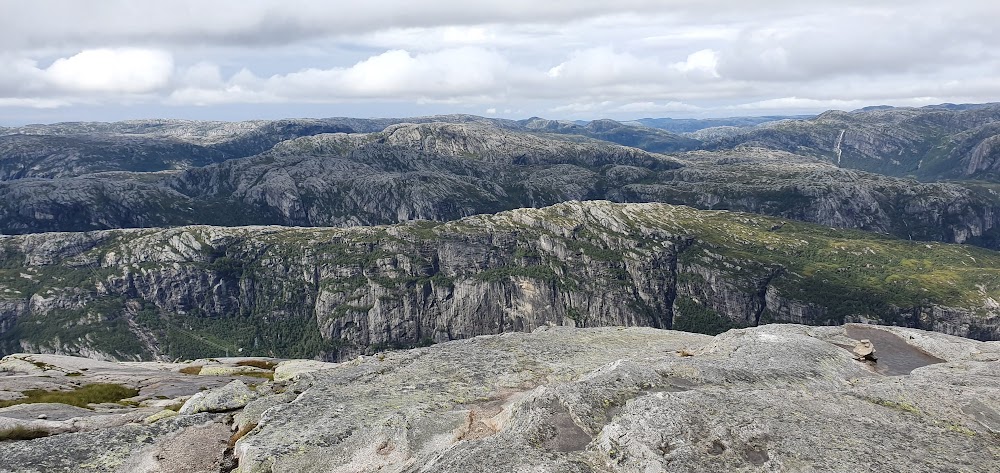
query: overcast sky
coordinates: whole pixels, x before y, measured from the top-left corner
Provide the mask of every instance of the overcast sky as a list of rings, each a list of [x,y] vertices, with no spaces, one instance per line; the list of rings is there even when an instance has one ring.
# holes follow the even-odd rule
[[[706,117],[814,113],[829,109],[852,109],[879,104],[902,105],[999,101],[1000,93],[1000,2],[985,0],[753,0],[515,0],[493,1],[447,0],[276,1],[256,0],[0,0],[0,124],[161,117],[216,119],[347,116],[409,116],[452,113],[518,118],[533,116],[566,119],[665,117]]]

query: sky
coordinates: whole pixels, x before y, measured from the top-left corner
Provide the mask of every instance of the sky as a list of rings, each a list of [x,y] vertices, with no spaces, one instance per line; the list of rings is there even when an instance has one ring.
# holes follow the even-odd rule
[[[1000,102],[1000,2],[985,0],[833,0],[506,0],[502,1],[410,0],[321,1],[305,0],[87,0],[0,0],[0,126],[64,121],[169,118],[232,120],[293,117],[399,117],[460,113],[509,118],[574,119],[664,117],[687,118],[818,113],[830,109],[850,110],[872,105],[918,106],[941,103]]]

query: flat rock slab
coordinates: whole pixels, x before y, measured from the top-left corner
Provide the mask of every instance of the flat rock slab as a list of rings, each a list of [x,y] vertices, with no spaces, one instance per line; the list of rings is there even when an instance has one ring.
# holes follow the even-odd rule
[[[92,410],[64,404],[52,403],[38,403],[36,404],[22,404],[0,409],[0,417],[13,419],[26,420],[35,420],[44,415],[46,420],[56,421],[67,420],[73,418],[101,415],[102,413]]]
[[[141,471],[161,471],[218,472],[219,468],[211,469],[212,459],[223,457],[229,433],[222,416],[213,414],[200,414],[191,416],[181,416],[150,424],[131,424],[85,433],[69,433],[27,441],[7,442],[3,444],[3,453],[0,457],[0,473],[30,473],[83,472],[130,473]],[[174,454],[174,460],[165,458],[154,461],[149,460],[162,450]],[[179,441],[187,445],[187,451],[197,456],[197,460],[189,462],[190,456],[180,454]],[[198,429],[195,434],[184,434],[191,428]],[[178,469],[171,470],[167,464],[174,464]]]
[[[769,325],[711,337],[650,329],[543,329],[530,334],[487,336],[343,363],[334,368],[301,374],[288,388],[298,394],[292,402],[278,403],[262,412],[255,428],[237,443],[235,452],[243,473],[288,471],[379,472],[420,471],[482,473],[533,471],[559,472],[784,471],[943,471],[994,472],[1000,448],[992,429],[1000,407],[1000,363],[977,361],[994,347],[970,339],[948,347],[956,357],[893,377],[874,371],[836,343],[853,342],[842,327],[815,328],[792,325]]]

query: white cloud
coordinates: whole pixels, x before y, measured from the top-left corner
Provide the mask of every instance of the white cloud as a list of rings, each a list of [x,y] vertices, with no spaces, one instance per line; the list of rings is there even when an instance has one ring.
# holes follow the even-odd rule
[[[5,107],[17,107],[43,109],[52,109],[69,106],[70,102],[57,99],[16,98],[0,98],[0,108]]]
[[[703,110],[702,107],[674,101],[674,102],[657,103],[653,102],[635,102],[629,103],[615,107],[612,111],[626,113],[662,113],[685,112],[695,112]]]
[[[547,75],[554,79],[560,79],[564,82],[572,82],[589,85],[603,85],[616,83],[624,80],[638,82],[661,79],[666,73],[666,69],[653,58],[641,58],[626,52],[618,52],[610,47],[597,47],[574,52],[569,59],[549,69]]]
[[[307,104],[348,104],[337,109],[367,116],[373,113],[402,115],[509,108],[528,115],[552,114],[577,117],[746,113],[850,108],[881,103],[906,104],[936,98],[942,101],[993,101],[999,98],[1000,29],[995,28],[1000,3],[917,0],[838,0],[749,2],[733,0],[645,0],[550,2],[515,0],[477,2],[380,0],[349,4],[304,0],[289,0],[280,4],[267,0],[176,0],[169,2],[38,0],[31,2],[9,2],[0,21],[0,107],[72,106],[78,104],[111,109],[132,103],[132,110],[167,105],[181,111],[186,107],[231,104],[273,104],[274,108]],[[248,118],[260,108],[244,107]]]
[[[169,82],[174,66],[172,57],[168,52],[140,49],[97,49],[83,51],[71,57],[58,59],[45,69],[44,78],[60,89],[73,92],[114,92],[130,94],[148,93],[163,87]]]
[[[677,63],[673,66],[679,71],[688,73],[693,72],[702,73],[710,77],[720,77],[717,71],[718,61],[718,53],[710,49],[703,49],[690,54],[684,62]]]
[[[345,68],[319,69],[315,68],[263,78],[245,69],[235,74],[227,81],[216,82],[218,67],[204,64],[184,75],[185,86],[171,94],[171,101],[176,104],[205,104],[243,102],[265,102],[294,101],[319,103],[367,99],[405,99],[431,101],[446,101],[464,97],[476,98],[490,96],[509,78],[510,67],[505,58],[497,53],[479,48],[466,47],[422,54],[412,54],[403,50],[395,50],[376,55]]]

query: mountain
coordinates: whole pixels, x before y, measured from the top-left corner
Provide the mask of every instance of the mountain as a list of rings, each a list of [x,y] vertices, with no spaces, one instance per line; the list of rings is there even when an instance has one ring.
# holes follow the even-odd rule
[[[5,442],[0,470],[30,473],[77,472],[156,471],[348,471],[356,473],[427,471],[463,473],[529,471],[577,472],[818,470],[847,471],[935,471],[954,464],[971,473],[994,472],[998,453],[1000,346],[916,330],[873,326],[806,327],[795,325],[769,325],[715,336],[639,328],[570,329],[544,326],[532,333],[480,337],[412,350],[381,353],[339,364],[256,358],[205,359],[182,363],[112,363],[48,355],[11,355],[0,361],[5,400],[39,385],[26,403],[0,409],[0,431],[39,439]],[[106,403],[77,406],[30,402],[59,389],[63,398],[82,392],[101,392]],[[857,360],[851,351],[862,339],[874,341],[879,359],[874,363]]]
[[[517,128],[519,124],[507,120],[491,119],[467,115],[386,119],[362,119],[348,118],[261,120],[241,122],[221,122],[161,119],[114,122],[73,122],[0,129],[0,181],[27,178],[54,178],[77,177],[101,172],[120,171],[149,172],[185,169],[259,154],[286,140],[326,133],[366,133],[382,131],[388,126],[404,122],[417,123],[438,122],[487,124],[500,128]]]
[[[229,353],[343,359],[392,347],[407,347],[511,331],[527,331],[550,324],[583,327],[616,325],[657,327],[714,333],[773,321],[823,325],[857,321],[905,325],[987,340],[1000,338],[1000,253],[973,247],[916,242],[741,213],[703,211],[661,204],[615,204],[608,202],[570,202],[542,209],[524,209],[442,223],[422,221],[390,226],[332,229],[273,227],[192,227],[27,235],[0,239],[0,350],[86,355],[111,359],[188,358]]]
[[[755,148],[662,155],[573,135],[528,132],[469,119],[461,123],[396,124],[376,133],[316,135],[287,140],[257,155],[179,171],[97,173],[57,179],[26,178],[0,182],[0,232],[15,233],[187,225],[191,224],[328,226],[389,224],[414,219],[445,220],[524,207],[539,207],[569,200],[605,199],[622,202],[663,202],[704,208],[750,211],[834,226],[881,232],[912,239],[973,243],[992,248],[1000,247],[997,235],[1000,197],[990,187],[918,182],[842,169],[814,158]]]
[[[675,133],[690,133],[709,128],[725,127],[742,128],[755,126],[770,122],[793,119],[807,119],[813,117],[806,115],[795,115],[793,116],[768,116],[691,119],[659,118],[646,118],[625,122],[627,124],[641,125],[645,127],[655,128]]]
[[[852,112],[829,111],[809,120],[793,120],[765,124],[721,136],[716,141],[705,143],[707,149],[729,149],[744,145],[758,146],[821,158],[839,166],[895,176],[909,176],[925,180],[1000,180],[1000,104],[985,104],[977,107],[882,108]]]
[[[594,120],[585,125],[580,125],[569,122],[532,118],[527,120],[519,122],[525,130],[548,133],[575,135],[607,141],[656,153],[668,153],[698,149],[701,145],[701,141],[649,127],[625,124],[612,120]]]

